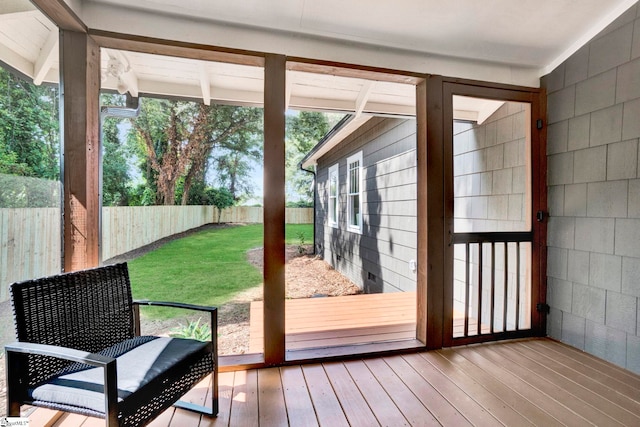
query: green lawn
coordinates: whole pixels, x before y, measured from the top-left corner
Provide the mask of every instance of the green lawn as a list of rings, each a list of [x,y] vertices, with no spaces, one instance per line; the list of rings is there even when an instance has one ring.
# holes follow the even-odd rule
[[[129,262],[132,291],[134,299],[160,300],[219,306],[230,300],[239,292],[258,285],[262,282],[262,273],[246,261],[246,253],[249,249],[261,247],[263,240],[263,226],[258,224],[208,230],[168,243],[160,248]],[[300,244],[299,233],[304,233],[305,244],[312,244],[313,228],[312,224],[286,225],[286,244]],[[165,318],[183,314],[179,311],[163,308],[145,309],[145,314],[152,317]]]

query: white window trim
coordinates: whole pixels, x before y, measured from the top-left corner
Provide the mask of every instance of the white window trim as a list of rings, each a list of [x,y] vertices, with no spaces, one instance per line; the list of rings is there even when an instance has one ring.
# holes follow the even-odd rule
[[[346,181],[347,205],[347,230],[355,233],[362,234],[363,220],[363,185],[364,181],[363,178],[363,161],[362,151],[360,151],[347,158],[347,177]],[[359,162],[359,174],[358,172],[359,183],[358,190],[359,188],[358,197],[359,203],[358,210],[360,214],[359,223],[357,226],[351,224],[352,209],[351,192],[350,193],[351,185],[351,175],[350,173],[351,169],[350,165],[356,161]]]
[[[328,197],[328,202],[327,209],[328,215],[327,217],[329,226],[334,228],[338,228],[339,220],[339,214],[340,210],[339,205],[340,195],[339,186],[339,164],[335,164],[329,168],[328,173],[327,189]],[[335,207],[335,221],[332,221],[331,204],[331,181],[333,176],[335,176],[336,182]]]

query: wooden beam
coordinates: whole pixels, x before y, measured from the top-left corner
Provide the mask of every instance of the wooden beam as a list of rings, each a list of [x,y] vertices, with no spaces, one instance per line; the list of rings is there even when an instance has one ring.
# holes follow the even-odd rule
[[[56,58],[55,54],[59,44],[59,30],[55,28],[50,31],[50,32],[48,37],[43,46],[41,47],[40,54],[36,60],[34,66],[34,74],[33,81],[35,85],[40,85],[51,68]]]
[[[416,338],[425,345],[427,341],[427,287],[428,271],[427,267],[428,251],[428,235],[427,220],[428,208],[427,199],[428,193],[427,172],[427,82],[426,78],[416,86],[416,122],[417,126],[416,143],[417,173],[417,246],[417,284],[416,307],[417,312],[416,319]]]
[[[264,66],[264,53],[217,47],[208,45],[147,37],[91,29],[90,33],[101,47],[177,57],[229,63],[260,67]]]
[[[392,82],[417,85],[421,80],[423,75],[417,73],[374,67],[343,63],[296,57],[288,57],[287,68],[290,70],[321,74],[325,74],[370,80]]]
[[[422,285],[426,287],[426,346],[430,349],[442,348],[445,331],[445,319],[452,319],[452,306],[450,317],[446,317],[447,310],[445,295],[448,275],[453,274],[447,262],[446,251],[452,249],[447,246],[446,237],[448,229],[445,223],[445,145],[443,109],[443,80],[441,76],[429,76],[426,80],[426,87],[420,85],[418,92],[420,99],[418,105],[422,104],[420,108],[426,107],[426,129],[419,129],[426,134],[426,147],[419,147],[418,180],[419,184],[418,193],[420,199],[418,205],[419,212],[418,221],[419,263],[422,273],[418,275]],[[424,133],[421,137],[425,145]],[[426,94],[426,100],[422,99]]]
[[[264,298],[265,350],[265,364],[272,365],[283,363],[285,359],[285,231],[285,124],[286,58],[281,55],[270,55],[265,55],[264,109]]]
[[[69,5],[63,0],[31,0],[31,2],[61,30],[78,32],[83,33],[87,33],[87,28],[83,21],[79,18]]]
[[[64,271],[71,271],[99,265],[100,225],[100,151],[99,124],[100,60],[100,48],[87,34],[70,31],[60,31],[60,62],[61,122],[64,151]]]

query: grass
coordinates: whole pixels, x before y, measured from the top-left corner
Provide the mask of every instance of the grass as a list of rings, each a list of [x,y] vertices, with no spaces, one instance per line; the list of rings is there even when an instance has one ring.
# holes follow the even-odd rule
[[[206,305],[220,306],[230,300],[241,291],[257,286],[262,282],[262,273],[247,261],[246,254],[248,250],[262,246],[263,238],[263,226],[259,224],[206,230],[168,243],[156,250],[129,262],[133,299],[144,299],[164,301],[173,301]],[[306,244],[313,242],[313,226],[309,224],[286,225],[286,244],[300,244],[299,233],[304,233]],[[181,315],[181,310],[154,307],[145,309],[144,314],[150,317],[164,319]]]

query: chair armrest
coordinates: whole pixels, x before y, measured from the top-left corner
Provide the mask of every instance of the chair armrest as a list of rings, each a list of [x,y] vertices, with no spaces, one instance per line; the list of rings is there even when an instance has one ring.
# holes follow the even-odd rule
[[[86,364],[104,369],[105,418],[107,421],[107,425],[116,425],[117,415],[117,371],[116,359],[111,357],[70,348],[60,346],[23,342],[15,342],[10,344],[5,345],[5,352],[7,371],[7,384],[9,408],[19,407],[14,398],[11,389],[18,386],[13,379],[13,375],[21,372],[20,365],[16,356],[18,354],[47,356]]]
[[[160,301],[138,300],[134,300],[132,304],[136,305],[159,306],[170,307],[200,311],[214,312],[217,311],[217,307],[209,306],[205,306],[190,304],[174,302]]]
[[[7,354],[12,353],[30,354],[37,355],[48,356],[98,367],[105,367],[111,364],[115,364],[116,359],[111,357],[105,356],[98,354],[60,346],[23,342],[16,342],[5,345],[5,350]]]

